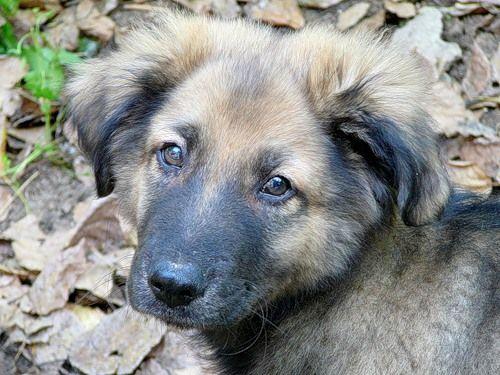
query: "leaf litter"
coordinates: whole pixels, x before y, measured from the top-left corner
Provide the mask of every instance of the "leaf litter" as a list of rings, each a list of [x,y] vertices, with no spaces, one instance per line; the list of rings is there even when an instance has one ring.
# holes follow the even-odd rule
[[[17,186],[0,177],[0,329],[7,339],[0,360],[0,373],[18,372],[108,374],[209,374],[187,334],[134,314],[127,305],[125,285],[137,240],[118,215],[116,200],[110,197],[94,201],[91,168],[77,150],[77,139],[69,124],[56,123],[53,132],[63,155],[62,164],[48,166],[46,162],[37,162],[22,169]],[[432,96],[425,108],[435,120],[435,130],[440,134],[450,176],[458,185],[485,195],[500,187],[500,88],[499,7],[492,2],[449,2],[441,7],[432,1],[377,0],[372,2],[351,0],[178,0],[174,2],[167,0],[166,6],[186,8],[193,12],[230,18],[247,17],[281,28],[299,29],[312,22],[325,22],[345,31],[364,29],[378,30],[385,26],[392,26],[386,37],[420,60],[432,73]],[[53,121],[57,115],[60,85],[64,72],[65,51],[73,51],[80,57],[93,56],[128,30],[135,17],[143,17],[163,6],[154,1],[80,0],[70,2],[31,0],[23,3],[23,9],[12,15],[0,17],[0,165],[0,176],[40,145],[46,132],[38,96],[51,100],[50,115]],[[37,21],[33,7],[52,12],[42,20],[40,35],[49,42],[38,49],[27,43],[23,57],[10,53],[24,33],[30,33]],[[56,67],[50,73],[57,85],[40,84],[39,80],[51,66]]]

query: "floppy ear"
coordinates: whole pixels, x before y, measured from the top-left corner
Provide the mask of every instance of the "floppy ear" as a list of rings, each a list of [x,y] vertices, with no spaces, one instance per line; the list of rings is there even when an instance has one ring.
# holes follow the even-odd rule
[[[145,127],[152,115],[171,89],[172,83],[167,75],[156,73],[150,61],[141,63],[142,67],[135,72],[132,68],[122,70],[109,64],[107,59],[87,63],[79,68],[66,89],[66,95],[69,99],[68,112],[72,125],[76,127],[80,147],[91,163],[95,176],[97,195],[101,197],[111,194],[114,188],[115,178],[113,171],[113,149],[119,149],[120,144],[133,147],[134,141],[127,142],[127,136],[136,135],[136,144],[142,135],[147,131]],[[133,152],[132,148],[127,150],[128,154]]]
[[[169,91],[180,82],[207,57],[211,50],[211,45],[206,20],[172,12],[160,12],[155,19],[140,27],[125,38],[118,49],[110,52],[107,56],[91,60],[76,67],[68,84],[65,89],[65,97],[68,102],[68,114],[72,124],[76,127],[81,149],[91,162],[95,176],[98,196],[105,196],[111,193],[114,187],[113,151],[119,148],[118,143],[129,137],[128,147],[134,147],[133,134],[137,144],[138,137],[147,133],[147,122],[164,101]]]
[[[368,173],[382,183],[372,187],[375,197],[382,203],[388,203],[387,195],[395,198],[402,218],[407,225],[419,225],[427,223],[437,218],[448,197],[450,188],[444,164],[440,158],[435,135],[431,128],[432,120],[422,109],[427,101],[428,84],[425,73],[412,56],[401,56],[397,48],[384,41],[383,37],[365,33],[340,34],[333,30],[327,31],[312,28],[290,40],[299,56],[291,61],[306,61],[305,67],[297,66],[299,72],[305,69],[304,82],[313,110],[337,143],[347,145],[356,153],[362,156]],[[307,48],[298,49],[305,44]]]
[[[344,142],[353,151],[362,156],[370,173],[383,184],[396,199],[401,218],[405,224],[415,226],[425,224],[437,219],[449,195],[449,185],[444,165],[440,160],[438,147],[432,134],[429,130],[426,122],[430,119],[424,114],[419,118],[417,123],[399,125],[389,118],[373,114],[360,112],[347,118],[332,118],[328,129],[337,142]],[[379,202],[383,202],[389,194],[374,189],[374,194]],[[416,134],[404,131],[405,126],[417,127],[421,130]]]

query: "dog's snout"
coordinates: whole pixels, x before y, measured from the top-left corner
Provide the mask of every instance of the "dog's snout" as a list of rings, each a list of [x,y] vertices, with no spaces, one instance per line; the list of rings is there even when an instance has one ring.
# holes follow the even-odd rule
[[[186,265],[181,265],[170,263],[158,269],[150,276],[149,281],[150,286],[155,296],[169,307],[185,306],[195,299],[203,295],[204,290],[203,283],[203,276],[200,269],[190,264]]]

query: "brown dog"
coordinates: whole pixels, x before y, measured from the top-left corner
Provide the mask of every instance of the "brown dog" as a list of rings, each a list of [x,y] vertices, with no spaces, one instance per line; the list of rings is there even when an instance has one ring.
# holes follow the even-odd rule
[[[499,373],[498,271],[497,266],[500,227],[498,198],[483,199],[451,189],[423,105],[426,83],[417,65],[372,35],[341,34],[322,26],[286,35],[245,21],[224,21],[164,12],[148,25],[132,33],[115,52],[84,64],[68,87],[71,119],[78,129],[82,147],[93,163],[99,196],[117,193],[123,213],[138,230],[139,248],[135,256],[128,286],[131,307],[177,326],[198,328],[221,371],[230,374],[396,374],[412,372],[423,374]]]

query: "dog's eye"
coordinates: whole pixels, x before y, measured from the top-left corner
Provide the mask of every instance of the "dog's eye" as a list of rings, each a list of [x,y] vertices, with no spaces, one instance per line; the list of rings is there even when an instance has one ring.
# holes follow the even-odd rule
[[[264,185],[261,190],[263,193],[275,196],[281,196],[285,194],[289,190],[291,186],[289,181],[285,178],[281,176],[274,176],[267,181]]]
[[[181,168],[183,164],[183,160],[184,158],[183,153],[181,147],[175,144],[166,145],[162,150],[160,150],[161,159],[165,164],[179,168]]]

